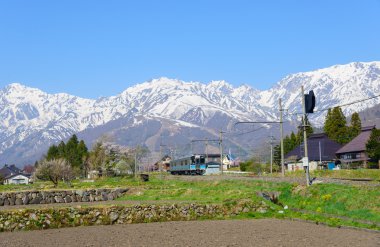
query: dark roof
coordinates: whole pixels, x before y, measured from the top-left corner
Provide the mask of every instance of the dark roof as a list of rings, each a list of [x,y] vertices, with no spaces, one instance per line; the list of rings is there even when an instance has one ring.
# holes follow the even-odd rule
[[[365,151],[366,149],[366,144],[368,141],[370,137],[372,130],[376,127],[374,126],[369,126],[367,127],[363,127],[360,134],[351,141],[345,145],[340,149],[336,152],[337,154],[348,153]]]
[[[14,165],[4,165],[4,167],[0,169],[0,175],[4,176],[2,177],[7,177],[14,174],[20,174],[21,172],[21,170]]]
[[[308,148],[308,156],[310,161],[320,161],[320,148],[321,150],[321,161],[330,161],[336,158],[335,152],[342,147],[342,145],[328,138],[325,133],[319,133],[317,134],[311,134],[307,140]],[[285,155],[285,159],[289,160],[294,159],[298,160],[304,157],[304,145],[303,143]]]

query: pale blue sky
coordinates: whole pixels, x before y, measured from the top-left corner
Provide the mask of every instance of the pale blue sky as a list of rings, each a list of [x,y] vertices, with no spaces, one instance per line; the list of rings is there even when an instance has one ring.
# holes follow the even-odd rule
[[[258,89],[267,89],[288,74],[357,61],[371,61],[380,60],[380,0],[349,1],[345,0],[288,0],[268,1],[218,0],[156,0],[92,1],[76,0],[71,1],[45,0],[0,0],[0,88],[12,82],[18,82],[50,92],[65,92],[79,96],[92,98],[114,95],[134,84],[162,76],[189,81],[208,82],[212,80],[226,80],[235,85],[246,83]]]

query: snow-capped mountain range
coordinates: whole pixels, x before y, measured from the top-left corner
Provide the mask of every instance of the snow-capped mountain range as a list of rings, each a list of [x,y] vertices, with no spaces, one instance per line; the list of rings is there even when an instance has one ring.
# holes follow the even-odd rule
[[[316,110],[344,104],[380,94],[380,62],[361,63],[357,62],[344,65],[338,65],[327,68],[309,72],[291,74],[280,81],[269,90],[261,91],[246,85],[235,87],[224,81],[213,81],[207,84],[196,82],[186,82],[174,79],[164,78],[156,79],[136,85],[127,89],[118,95],[96,100],[82,98],[62,93],[58,94],[48,94],[38,89],[30,88],[18,83],[13,83],[0,90],[0,163],[6,163],[33,162],[40,157],[50,144],[66,139],[74,133],[88,133],[92,130],[99,132],[115,132],[115,128],[110,126],[102,130],[102,126],[108,126],[124,119],[128,119],[124,126],[119,126],[118,130],[136,127],[150,121],[166,122],[168,126],[174,126],[205,130],[211,133],[217,128],[224,128],[216,123],[225,123],[224,130],[230,129],[235,121],[273,121],[278,120],[279,113],[278,99],[282,98],[286,119],[296,120],[294,113],[301,111],[301,95],[300,86],[304,86],[306,92],[313,89],[317,99]],[[345,115],[368,108],[380,103],[380,97],[352,105],[343,108]],[[314,125],[322,125],[326,111],[314,113],[310,119]],[[162,125],[153,135],[163,132]],[[152,147],[156,147],[157,138],[152,141]],[[220,118],[229,120],[223,122]]]

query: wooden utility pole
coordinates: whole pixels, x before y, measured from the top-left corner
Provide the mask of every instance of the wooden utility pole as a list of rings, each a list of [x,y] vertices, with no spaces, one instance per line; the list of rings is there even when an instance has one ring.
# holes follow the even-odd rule
[[[270,137],[270,172],[272,175],[273,171],[273,144],[274,138],[272,134]]]
[[[284,155],[284,151],[283,134],[283,113],[282,104],[282,100],[280,97],[279,102],[280,120],[280,135],[281,153],[281,169],[282,177],[286,176],[285,175]]]
[[[208,161],[208,138],[204,138],[206,139],[206,144],[205,142],[206,148],[206,164]]]
[[[222,176],[223,174],[223,151],[222,140],[222,136],[223,132],[221,130],[220,132],[219,140],[220,150],[220,157],[221,171]]]
[[[134,163],[135,167],[135,173],[134,171],[135,175],[134,173],[135,177],[136,180],[137,176],[137,149],[135,149],[135,165]]]

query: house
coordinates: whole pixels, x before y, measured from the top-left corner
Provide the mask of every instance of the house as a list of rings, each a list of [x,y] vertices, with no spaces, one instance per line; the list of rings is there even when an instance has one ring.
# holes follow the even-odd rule
[[[14,174],[4,178],[4,184],[8,185],[11,184],[29,184],[30,180],[30,177],[26,175],[22,174]]]
[[[308,147],[309,169],[312,170],[327,168],[332,169],[335,165],[336,155],[336,151],[340,149],[342,145],[328,138],[325,133],[319,133],[317,134],[311,134],[307,140]],[[304,144],[302,143],[285,155],[285,162],[289,171],[301,170],[303,167],[302,159],[304,156]]]
[[[21,169],[17,168],[13,163],[13,165],[9,165],[5,164],[3,168],[0,169],[0,176],[4,177],[3,178],[7,177],[11,175],[22,173]]]
[[[6,184],[28,184],[30,181],[30,175],[23,174],[21,169],[17,168],[14,164],[12,165],[7,165],[7,164],[1,169],[0,170],[0,176],[4,179],[3,183]]]
[[[362,128],[360,134],[351,141],[338,150],[337,149],[336,154],[342,164],[352,168],[354,164],[355,165],[362,166],[367,169],[367,163],[369,159],[368,155],[366,153],[366,144],[370,137],[372,130],[375,129],[375,126],[368,126]]]

